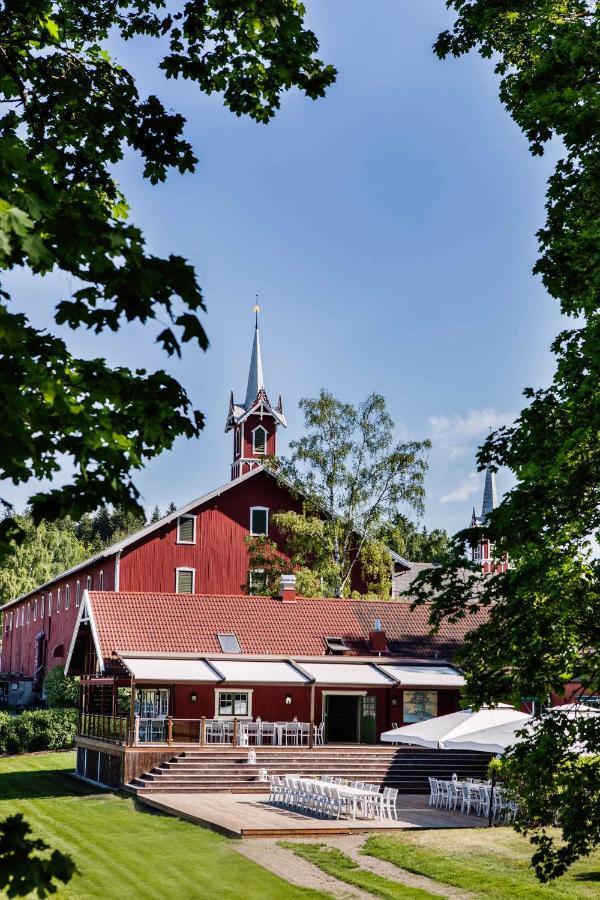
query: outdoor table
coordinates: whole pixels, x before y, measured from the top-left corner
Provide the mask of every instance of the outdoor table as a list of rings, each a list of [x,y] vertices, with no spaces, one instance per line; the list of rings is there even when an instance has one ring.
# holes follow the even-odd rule
[[[337,783],[324,782],[319,779],[310,779],[300,777],[300,781],[305,784],[308,784],[313,786],[318,785],[336,788],[341,794],[351,799],[352,803],[353,819],[357,819],[357,808],[359,799],[373,799],[379,796],[381,792],[352,787],[349,785],[344,785]]]

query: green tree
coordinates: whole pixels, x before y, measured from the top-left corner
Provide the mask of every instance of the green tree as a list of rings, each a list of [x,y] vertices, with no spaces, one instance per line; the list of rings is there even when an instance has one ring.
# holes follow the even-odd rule
[[[78,704],[78,698],[79,684],[78,679],[65,675],[63,666],[57,665],[49,670],[44,681],[44,688],[49,708],[76,708]]]
[[[392,520],[402,503],[421,511],[424,497],[423,481],[426,465],[424,455],[430,442],[395,442],[393,435],[394,424],[388,413],[382,396],[373,394],[357,407],[340,401],[323,389],[317,399],[301,399],[300,408],[304,415],[304,436],[289,445],[292,452],[289,459],[275,460],[270,463],[303,502],[303,513],[285,512],[273,514],[272,520],[284,537],[287,551],[296,566],[317,576],[324,592],[338,596],[348,595],[352,574],[356,566],[368,580],[369,590],[390,595],[391,565],[389,555],[382,551],[378,535],[383,526]]]
[[[76,531],[81,540],[96,551],[118,541],[143,528],[147,523],[144,515],[123,506],[109,507],[103,504],[100,508],[93,513],[84,515],[76,527]]]
[[[41,521],[36,526],[30,513],[26,512],[23,516],[14,517],[24,537],[11,557],[0,564],[0,601],[4,603],[39,586],[64,571],[76,565],[90,555],[90,548],[78,538],[73,522],[68,518],[54,522]]]
[[[406,516],[398,512],[384,527],[379,534],[379,539],[389,547],[401,556],[410,561],[440,563],[446,560],[452,551],[452,541],[445,529],[437,528],[429,531],[424,527],[420,528]]]
[[[502,102],[526,135],[532,154],[542,154],[548,141],[559,137],[563,154],[548,182],[545,223],[538,233],[539,255],[535,268],[550,294],[559,301],[562,313],[574,321],[552,344],[557,369],[549,388],[524,391],[528,404],[512,427],[502,428],[487,439],[479,454],[479,465],[511,468],[517,483],[490,517],[487,529],[498,558],[509,558],[509,570],[484,578],[473,568],[467,576],[463,550],[465,541],[476,542],[481,534],[477,528],[457,534],[451,563],[421,575],[418,602],[433,600],[431,625],[465,616],[470,609],[487,608],[488,623],[470,633],[460,658],[468,677],[467,698],[475,704],[562,692],[567,682],[579,677],[583,694],[600,691],[599,590],[600,560],[592,542],[600,537],[600,253],[600,146],[598,139],[599,14],[597,4],[583,0],[512,0],[449,0],[458,15],[452,31],[441,33],[434,48],[441,58],[477,50],[485,58],[494,58]],[[588,819],[560,801],[547,774],[549,763],[558,772],[571,771],[568,803],[575,803],[586,791],[587,768],[569,768],[569,750],[559,730],[538,729],[530,742],[531,759],[523,771],[528,784],[519,787],[528,797],[540,790],[540,802],[559,805],[563,844],[548,830],[555,818],[540,818],[530,832],[537,848],[534,857],[537,875],[544,880],[560,875],[571,861],[589,852],[600,839],[597,829],[588,829]],[[600,753],[600,739],[592,733],[586,742],[591,753]]]
[[[38,855],[50,849],[43,840],[29,837],[31,829],[21,814],[16,814],[0,822],[0,887],[9,898],[28,896],[34,891],[40,899],[56,892],[55,880],[67,884],[77,870],[71,858],[57,850],[52,851],[50,857]]]
[[[141,97],[133,74],[107,51],[109,37],[159,41],[166,52],[159,67],[167,78],[191,79],[205,93],[219,92],[230,111],[267,123],[279,108],[282,92],[295,86],[312,98],[320,97],[335,78],[335,70],[317,59],[318,40],[304,25],[304,7],[296,0],[210,0],[204,3],[152,0],[5,0],[0,9],[0,99],[0,269],[26,267],[34,274],[63,273],[74,290],[56,303],[57,324],[92,329],[97,333],[117,330],[127,322],[161,324],[155,338],[168,354],[179,353],[186,342],[204,349],[209,345],[200,317],[205,307],[193,268],[176,253],[162,259],[147,250],[142,232],[128,218],[128,207],[115,179],[115,166],[129,150],[141,156],[144,175],[153,185],[165,179],[169,170],[194,171],[197,159],[183,135],[184,117],[166,110],[157,96]],[[0,294],[0,379],[4,410],[0,426],[0,477],[19,484],[69,470],[64,461],[72,464],[73,474],[62,486],[35,492],[29,500],[34,521],[81,515],[104,503],[136,507],[139,495],[133,480],[135,471],[181,436],[196,437],[203,424],[202,415],[193,409],[183,387],[166,373],[110,367],[104,359],[76,359],[62,339],[35,328],[25,315],[10,310],[7,290]],[[22,532],[18,520],[9,515],[0,522],[0,552],[5,553]]]

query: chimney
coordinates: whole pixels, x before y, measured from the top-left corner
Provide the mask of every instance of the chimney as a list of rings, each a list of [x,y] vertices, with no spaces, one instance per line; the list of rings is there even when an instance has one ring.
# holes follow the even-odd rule
[[[369,633],[369,647],[372,653],[379,655],[387,653],[387,645],[386,632],[383,630],[381,620],[380,618],[376,618],[373,629]]]
[[[286,603],[296,603],[296,576],[293,574],[285,574],[280,576],[280,592],[279,594],[281,602]]]

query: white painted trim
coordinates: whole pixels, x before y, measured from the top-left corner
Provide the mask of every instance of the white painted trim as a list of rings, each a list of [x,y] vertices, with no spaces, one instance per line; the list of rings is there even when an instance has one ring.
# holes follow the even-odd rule
[[[77,579],[76,583],[75,606],[77,608],[79,608],[81,600],[81,584],[80,579]]]
[[[99,667],[103,671],[103,659],[101,653],[99,638],[88,592],[86,588],[83,593],[82,601],[79,610],[72,636],[71,642],[64,669],[67,675],[78,635],[80,626],[83,621],[89,622]]]
[[[269,518],[270,508],[262,506],[251,506],[250,509],[249,534],[255,536],[269,536]],[[257,533],[253,529],[252,524],[253,512],[256,511],[266,511],[266,531]]]
[[[120,566],[121,550],[118,550],[115,555],[114,566],[114,591],[119,593],[120,589]]]
[[[176,525],[176,544],[181,545],[196,545],[197,517],[195,514],[184,514],[178,517]],[[192,519],[193,525],[193,539],[190,541],[184,541],[179,538],[180,522],[183,519]]]
[[[365,696],[367,696],[368,692],[367,690],[322,690],[322,696],[335,695]],[[375,690],[378,686],[374,686]],[[394,687],[391,684],[390,687]]]
[[[215,710],[214,719],[221,721],[230,721],[235,718],[244,720],[253,718],[252,713],[253,694],[254,688],[243,689],[227,688],[221,685],[214,688],[215,694]],[[248,694],[248,711],[246,715],[219,715],[219,696],[221,693],[236,694]]]
[[[180,567],[176,567],[175,572],[175,593],[180,594],[187,594],[187,592],[182,592],[178,590],[178,573],[181,571],[192,572],[192,589],[190,593],[193,594],[195,593],[196,569],[192,567],[188,566],[182,566]]]
[[[99,572],[99,590],[102,591],[104,590],[104,571],[102,568]]]

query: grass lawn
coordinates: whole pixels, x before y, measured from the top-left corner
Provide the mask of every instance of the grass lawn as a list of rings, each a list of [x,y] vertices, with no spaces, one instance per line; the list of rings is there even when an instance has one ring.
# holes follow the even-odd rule
[[[532,848],[527,840],[519,836],[510,828],[468,830],[407,831],[398,836],[373,836],[366,841],[365,853],[393,863],[403,869],[429,877],[440,883],[454,886],[470,892],[474,897],[507,900],[518,898],[598,898],[600,894],[600,851],[573,866],[567,875],[549,885],[540,885],[529,866]]]
[[[67,886],[60,885],[56,896],[62,898],[115,897],[120,898],[245,898],[277,898],[281,900],[326,897],[318,892],[300,889],[280,879],[236,852],[231,840],[190,823],[137,808],[133,798],[98,790],[70,776],[75,767],[75,753],[69,752],[0,758],[0,819],[21,811],[37,836],[42,838],[52,847],[71,854],[80,872]]]
[[[291,850],[298,856],[313,864],[329,875],[374,895],[389,900],[438,900],[438,896],[424,890],[404,885],[362,868],[351,858],[338,849],[315,843],[300,843],[280,841],[279,845]]]

